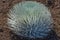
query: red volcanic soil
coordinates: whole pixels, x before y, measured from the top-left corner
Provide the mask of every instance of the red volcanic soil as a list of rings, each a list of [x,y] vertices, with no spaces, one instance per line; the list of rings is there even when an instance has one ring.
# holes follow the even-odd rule
[[[10,8],[15,4],[19,2],[21,2],[21,0],[5,0],[0,0],[0,40],[11,40],[11,36],[10,31],[7,27],[8,27],[7,22],[7,18],[8,18],[7,14]],[[51,13],[54,21],[53,25],[54,23],[54,29],[58,36],[60,37],[60,0],[50,0],[52,1],[44,0],[34,0],[32,1],[37,1],[42,3],[49,7],[49,8],[51,11]],[[22,1],[26,1],[24,0],[22,0]]]

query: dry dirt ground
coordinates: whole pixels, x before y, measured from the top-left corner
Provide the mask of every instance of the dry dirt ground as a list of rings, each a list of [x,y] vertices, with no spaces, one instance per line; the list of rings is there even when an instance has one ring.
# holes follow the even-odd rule
[[[6,27],[8,27],[7,22],[7,18],[8,18],[7,14],[10,8],[16,3],[23,1],[26,1],[24,0],[0,0],[0,40],[11,40],[10,30]],[[60,37],[60,0],[50,0],[52,1],[44,0],[33,0],[36,1],[41,2],[42,3],[49,7],[49,8],[51,11],[52,16],[54,21],[54,29],[59,37]]]

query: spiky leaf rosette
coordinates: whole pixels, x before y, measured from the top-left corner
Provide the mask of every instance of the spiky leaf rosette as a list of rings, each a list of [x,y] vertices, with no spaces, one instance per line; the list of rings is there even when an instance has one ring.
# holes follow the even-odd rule
[[[18,35],[31,38],[42,38],[47,37],[48,33],[51,31],[52,27],[51,23],[52,25],[52,20],[51,15],[47,7],[46,8],[44,4],[43,6],[43,4],[31,1],[26,1],[19,3],[13,6],[12,9],[10,9],[8,16],[11,18],[9,19],[8,17],[8,25],[10,25],[10,27],[9,27],[12,31]]]

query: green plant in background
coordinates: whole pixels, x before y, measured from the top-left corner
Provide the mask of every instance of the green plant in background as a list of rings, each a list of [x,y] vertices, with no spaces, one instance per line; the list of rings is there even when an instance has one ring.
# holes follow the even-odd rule
[[[19,3],[13,6],[10,10],[8,15],[11,19],[8,18],[8,24],[10,27],[9,28],[16,34],[24,37],[35,38],[43,38],[47,37],[49,33],[52,29],[53,24],[52,26],[51,24],[53,23],[51,16],[51,14],[47,7],[44,7],[46,6],[40,3],[38,3],[34,1],[35,2],[31,1],[25,1],[20,3]]]

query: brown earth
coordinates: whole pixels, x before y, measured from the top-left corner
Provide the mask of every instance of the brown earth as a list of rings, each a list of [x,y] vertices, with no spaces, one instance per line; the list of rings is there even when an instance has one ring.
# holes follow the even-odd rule
[[[10,8],[16,3],[21,2],[21,0],[5,0],[0,0],[0,40],[11,40],[10,30],[6,27],[8,27],[7,22],[7,18],[8,18],[7,14]],[[60,0],[50,0],[52,1],[44,0],[38,0],[36,1],[40,2],[44,4],[49,7],[49,8],[51,11],[52,16],[54,21],[54,29],[59,37],[60,37]],[[22,1],[26,1],[24,0],[22,0]],[[33,0],[35,1],[37,0],[35,0]]]

